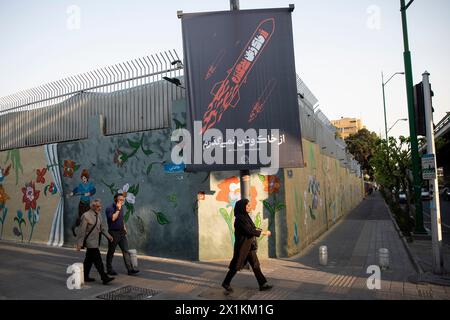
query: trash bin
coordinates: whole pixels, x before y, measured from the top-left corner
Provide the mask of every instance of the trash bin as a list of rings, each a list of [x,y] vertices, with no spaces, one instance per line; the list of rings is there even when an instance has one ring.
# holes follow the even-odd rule
[[[132,265],[134,269],[137,269],[138,267],[137,250],[133,249],[129,249],[128,252],[129,250]]]

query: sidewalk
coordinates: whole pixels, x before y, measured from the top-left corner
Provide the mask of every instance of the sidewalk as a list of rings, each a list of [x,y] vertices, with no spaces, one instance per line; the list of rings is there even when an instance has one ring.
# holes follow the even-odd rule
[[[65,272],[68,265],[83,260],[84,254],[69,248],[52,248],[44,246],[28,245],[0,241],[0,299],[98,299],[97,296],[128,286],[133,286],[152,290],[152,299],[250,299],[254,300],[295,299],[450,299],[450,287],[427,284],[414,284],[408,280],[417,279],[417,274],[395,229],[383,200],[379,194],[375,193],[364,201],[345,218],[309,247],[305,252],[288,259],[267,259],[261,261],[262,270],[274,286],[273,290],[262,292],[257,291],[257,283],[251,271],[239,272],[232,283],[235,292],[226,296],[220,285],[227,271],[228,261],[194,262],[151,257],[139,257],[139,268],[141,272],[135,277],[125,276],[125,269],[121,256],[117,255],[114,260],[114,268],[120,273],[108,287],[101,284],[96,273],[90,273],[98,279],[94,283],[90,283],[81,290],[67,290],[66,285],[67,276]],[[390,249],[390,269],[381,272],[381,290],[368,290],[366,283],[369,274],[365,274],[368,266],[378,264],[377,251],[382,247]],[[318,248],[322,245],[328,245],[328,266],[318,266]]]

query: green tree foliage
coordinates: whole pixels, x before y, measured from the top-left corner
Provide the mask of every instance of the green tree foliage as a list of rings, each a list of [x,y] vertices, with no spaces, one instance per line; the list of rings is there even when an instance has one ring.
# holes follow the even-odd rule
[[[359,163],[364,171],[364,173],[369,175],[371,181],[373,181],[374,175],[373,167],[369,164],[374,154],[377,144],[380,140],[376,133],[370,131],[364,128],[355,133],[351,135],[347,138],[345,140],[348,150],[355,158]]]
[[[388,143],[386,140],[379,140],[376,144],[374,152],[369,164],[374,168],[374,178],[381,187],[382,192],[393,213],[400,228],[406,235],[410,235],[414,227],[414,221],[410,215],[410,209],[414,200],[413,193],[413,183],[411,171],[412,164],[410,150],[410,139],[402,136],[398,140],[390,136]],[[406,194],[406,204],[403,206],[400,205],[400,192]]]

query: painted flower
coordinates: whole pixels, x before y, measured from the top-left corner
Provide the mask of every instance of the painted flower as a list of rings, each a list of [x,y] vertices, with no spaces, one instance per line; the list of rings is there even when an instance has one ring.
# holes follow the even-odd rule
[[[48,189],[51,194],[55,194],[57,191],[57,190],[56,186],[54,182],[51,182],[50,186],[49,184],[49,189]]]
[[[241,199],[239,178],[235,176],[228,178],[221,182],[218,186],[220,190],[217,196],[216,195],[216,200],[228,203],[233,207],[237,201]],[[256,188],[252,186],[250,189],[250,200],[251,210],[254,210],[256,207],[256,202],[257,192]]]
[[[279,191],[281,185],[280,182],[279,178],[276,176],[267,176],[265,180],[264,181],[264,191],[268,192],[269,194],[276,193]]]
[[[197,198],[200,202],[200,200],[205,200],[205,193],[203,192],[198,192]]]
[[[124,162],[125,162],[125,158],[124,154],[121,150],[117,149],[116,150],[114,156],[114,163],[116,163],[119,167],[123,166]]]
[[[216,195],[216,200],[228,203],[232,205],[234,208],[234,204],[239,200],[240,200],[240,189],[239,178],[235,176],[226,179],[222,182],[218,184],[218,186],[220,190],[217,196]]]
[[[75,162],[71,160],[64,160],[64,171],[63,176],[66,177],[72,178],[75,170],[75,166],[76,166]]]
[[[11,168],[11,165],[10,165],[5,169],[4,169],[0,167],[0,183],[2,183],[5,177],[8,176],[10,168]]]
[[[2,185],[0,183],[0,208],[4,206],[7,200],[11,199],[10,198],[6,193]]]
[[[37,177],[36,182],[39,183],[45,184],[45,175],[47,171],[47,168],[43,168],[42,170],[38,169],[36,170],[37,174]]]
[[[25,186],[22,190],[23,194],[23,203],[25,203],[25,210],[29,210],[30,208],[35,209],[36,209],[36,202],[39,197],[40,191],[35,189],[35,183],[31,181],[30,183]]]
[[[128,183],[124,185],[123,188],[118,191],[118,193],[123,195],[124,196],[127,203],[134,204],[135,202],[135,196],[133,193],[129,192],[130,186]]]

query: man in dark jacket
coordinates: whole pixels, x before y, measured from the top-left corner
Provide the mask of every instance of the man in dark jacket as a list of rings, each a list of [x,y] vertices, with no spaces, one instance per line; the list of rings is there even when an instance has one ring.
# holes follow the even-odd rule
[[[222,285],[228,292],[232,292],[233,290],[230,285],[232,279],[238,271],[242,269],[248,261],[251,266],[258,282],[261,291],[268,290],[272,288],[268,283],[261,270],[258,258],[256,253],[257,249],[257,244],[256,237],[263,235],[271,236],[270,231],[263,231],[255,226],[250,216],[249,217],[250,207],[249,200],[244,199],[237,202],[234,209],[235,219],[234,225],[235,229],[235,241],[233,257],[229,265],[229,271]]]
[[[117,272],[113,270],[112,265],[112,261],[117,244],[121,249],[125,265],[128,271],[128,275],[133,275],[139,272],[139,270],[134,269],[131,262],[131,258],[130,254],[128,250],[128,243],[126,235],[127,231],[124,222],[123,203],[124,205],[125,197],[121,194],[116,194],[114,197],[114,202],[111,206],[106,209],[106,214],[108,225],[108,229],[109,234],[113,237],[113,241],[109,243],[106,262],[107,270],[108,275],[117,275]]]

